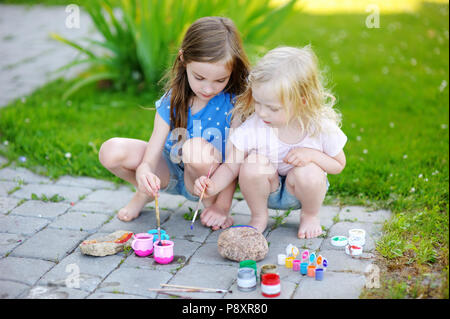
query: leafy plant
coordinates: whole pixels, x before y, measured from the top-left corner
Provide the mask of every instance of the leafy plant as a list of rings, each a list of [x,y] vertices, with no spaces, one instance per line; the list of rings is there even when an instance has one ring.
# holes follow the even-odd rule
[[[108,0],[86,2],[84,6],[96,29],[102,35],[103,40],[84,38],[86,45],[75,42],[54,33],[50,34],[53,38],[78,50],[82,57],[78,58],[59,69],[58,71],[66,70],[78,65],[87,65],[88,69],[82,74],[64,94],[63,98],[66,99],[83,86],[100,81],[113,82],[116,89],[123,89],[129,85],[140,83],[150,86],[158,82],[171,63],[184,34],[191,23],[202,16],[228,16],[233,20],[240,31],[248,53],[252,56],[261,51],[266,40],[275,29],[281,26],[283,21],[289,13],[293,11],[294,4],[299,0],[289,0],[285,5],[274,7],[270,4],[270,0],[208,0],[150,0],[132,1],[124,0],[112,2]]]

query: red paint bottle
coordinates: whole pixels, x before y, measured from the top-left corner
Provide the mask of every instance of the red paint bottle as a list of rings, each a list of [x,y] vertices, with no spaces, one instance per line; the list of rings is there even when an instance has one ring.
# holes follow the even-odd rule
[[[262,295],[265,297],[276,297],[280,295],[281,291],[280,278],[278,274],[272,273],[262,274],[261,289]]]

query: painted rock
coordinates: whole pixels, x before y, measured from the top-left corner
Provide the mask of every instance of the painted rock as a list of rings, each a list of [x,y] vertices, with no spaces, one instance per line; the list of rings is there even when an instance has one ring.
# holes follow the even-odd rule
[[[264,236],[255,229],[247,226],[234,226],[223,231],[218,238],[218,250],[220,255],[225,258],[235,261],[241,261],[249,259],[257,261],[264,259],[268,252],[268,244]]]
[[[132,238],[133,232],[120,230],[106,236],[96,239],[83,241],[79,246],[82,253],[87,255],[98,256],[102,256],[113,255],[119,252],[124,250],[125,247],[131,247]]]

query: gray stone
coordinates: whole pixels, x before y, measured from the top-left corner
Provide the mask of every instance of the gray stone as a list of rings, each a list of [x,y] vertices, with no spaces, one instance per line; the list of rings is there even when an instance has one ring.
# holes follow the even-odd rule
[[[23,203],[23,204],[16,208],[11,212],[11,215],[16,215],[32,217],[47,218],[51,219],[63,214],[67,211],[70,206],[69,204],[61,202],[57,203],[51,202],[46,202],[35,200],[30,200]]]
[[[65,176],[61,176],[55,183],[55,185],[72,186],[76,187],[80,187],[94,189],[100,189],[104,188],[111,189],[115,189],[116,185],[112,182],[93,178],[89,177],[81,177]]]
[[[181,205],[187,201],[187,200],[184,196],[180,195],[176,195],[164,193],[165,192],[160,192],[160,194],[158,200],[158,204],[160,208],[168,209],[169,210],[174,211],[181,207]],[[145,206],[155,210],[155,203],[154,201]]]
[[[22,256],[36,258],[40,258],[53,261],[60,261],[69,253],[76,248],[81,241],[87,236],[87,232],[55,229],[47,228],[34,235],[32,239],[27,241],[12,252],[11,255],[16,256]]]
[[[0,257],[4,256],[10,252],[16,247],[22,243],[26,238],[22,235],[14,234],[0,233]]]
[[[343,207],[339,214],[339,219],[343,221],[350,220],[359,222],[372,223],[382,223],[391,218],[391,212],[384,210],[372,211],[368,211],[365,207],[355,206],[346,206],[348,207]]]
[[[5,181],[0,181],[0,196],[8,196],[8,193],[18,186],[19,185],[15,182]]]
[[[0,215],[0,232],[27,235],[31,235],[44,228],[49,222],[48,220],[39,218],[29,217],[16,216],[12,215]]]
[[[97,257],[83,255],[78,251],[65,258],[54,267],[39,280],[38,285],[59,286],[70,288],[75,288],[88,291],[93,292],[104,278],[120,264],[122,257],[117,255],[113,256]]]
[[[120,268],[112,272],[103,282],[100,286],[97,292],[124,293],[152,298],[156,298],[156,292],[150,291],[147,289],[152,288],[160,288],[160,283],[167,283],[172,276],[169,272],[145,269],[139,269],[127,267],[120,267]]]
[[[78,202],[72,207],[71,207],[70,211],[74,211],[91,212],[100,213],[104,214],[111,215],[117,212],[117,209],[113,208],[106,203],[100,202],[88,202],[83,200],[79,202]]]
[[[9,256],[0,260],[0,279],[4,280],[8,280],[15,281],[29,285],[34,285],[38,280],[38,279],[55,265],[55,263],[43,260],[38,259],[26,258],[18,258]]]
[[[211,232],[211,229],[202,225],[201,224],[199,215],[197,215],[197,219],[194,225],[192,231],[190,227],[191,225],[191,220],[186,220],[182,211],[177,210],[175,213],[170,214],[170,218],[163,223],[162,226],[168,233],[172,238],[176,238],[188,240],[198,242],[203,242]]]
[[[238,267],[232,267],[224,265],[191,264],[184,267],[173,276],[169,283],[170,284],[210,288],[225,289],[229,289],[236,278],[237,275]],[[221,298],[225,295],[222,293],[182,293],[177,293],[177,294],[194,298],[215,299]],[[168,298],[167,296],[159,295],[158,298]]]
[[[9,212],[19,204],[20,200],[21,199],[18,199],[10,197],[0,197],[0,214],[5,214]]]
[[[368,266],[372,263],[373,259],[361,259],[357,256],[353,257],[346,254],[345,251],[327,250],[320,250],[321,255],[328,260],[328,264],[327,271],[346,272],[359,273],[363,274]]]
[[[103,214],[90,213],[74,212],[69,212],[65,214],[56,218],[48,227],[55,228],[75,230],[81,230],[91,232],[99,228],[108,220],[108,216]]]
[[[365,284],[365,278],[363,275],[329,271],[328,268],[324,275],[323,281],[316,281],[314,278],[308,277],[301,281],[292,298],[295,299],[358,299],[361,291]]]
[[[106,203],[108,206],[117,210],[123,207],[130,202],[134,194],[129,188],[123,187],[117,190],[104,190],[102,189],[93,191],[87,196],[84,199],[85,202],[99,202]]]
[[[10,299],[21,298],[21,297],[29,287],[27,285],[20,283],[9,281],[0,280],[0,299]]]
[[[75,202],[79,200],[79,198],[88,194],[93,191],[87,188],[75,187],[62,186],[45,184],[30,184],[24,186],[19,190],[12,194],[13,197],[20,198],[31,199],[32,194],[36,194],[40,198],[44,195],[48,198],[58,195],[64,198],[63,202]]]
[[[211,242],[209,243],[205,243],[199,247],[195,253],[190,260],[190,264],[197,263],[201,264],[214,265],[225,265],[230,266],[239,265],[239,263],[235,261],[227,259],[221,256],[218,251],[217,247],[217,243]]]
[[[51,183],[50,179],[46,177],[38,175],[24,168],[20,167],[7,167],[0,170],[0,180],[5,180],[17,182],[32,183]]]
[[[117,292],[118,293],[109,293],[101,292],[97,292],[95,293],[90,295],[87,299],[148,299],[148,298],[141,296],[134,295]]]
[[[25,298],[28,299],[82,299],[87,297],[89,293],[88,292],[76,289],[72,289],[64,287],[54,286],[36,286],[31,289],[28,294]]]
[[[116,215],[107,223],[102,226],[99,230],[101,232],[113,232],[119,229],[126,229],[131,231],[135,233],[139,233],[146,232],[149,230],[157,228],[157,224],[155,211],[151,211],[143,210],[137,218],[131,221],[127,222],[121,221]],[[160,217],[161,229],[165,230],[164,222],[169,218],[170,212],[168,211],[160,210]],[[168,230],[167,232],[170,236],[172,235]]]
[[[257,261],[264,259],[268,251],[268,245],[264,236],[254,228],[246,227],[231,227],[220,234],[218,241],[218,250],[221,256],[235,261],[241,261],[249,259]]]

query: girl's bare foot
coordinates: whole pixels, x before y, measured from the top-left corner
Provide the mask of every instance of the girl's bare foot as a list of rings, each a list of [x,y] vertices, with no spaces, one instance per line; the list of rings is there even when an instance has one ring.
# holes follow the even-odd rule
[[[301,239],[308,238],[314,238],[320,236],[322,233],[322,228],[320,224],[320,219],[315,215],[308,214],[304,213],[301,213],[299,230],[298,231],[298,237]]]
[[[255,227],[260,233],[263,233],[267,226],[268,218],[268,214],[265,215],[267,216],[260,216],[256,217],[252,216],[250,222],[249,221],[249,226]]]
[[[217,230],[221,228],[224,229],[229,227],[233,225],[233,220],[229,213],[221,208],[214,204],[207,208],[201,213],[200,218],[203,225],[207,226],[212,228],[212,230]]]
[[[139,216],[140,213],[143,207],[149,202],[153,200],[153,198],[139,191],[136,191],[136,192],[131,200],[126,206],[119,210],[117,217],[121,220],[127,222],[131,221]]]

